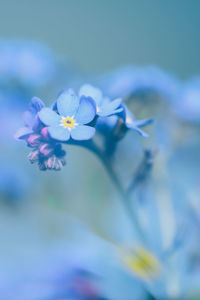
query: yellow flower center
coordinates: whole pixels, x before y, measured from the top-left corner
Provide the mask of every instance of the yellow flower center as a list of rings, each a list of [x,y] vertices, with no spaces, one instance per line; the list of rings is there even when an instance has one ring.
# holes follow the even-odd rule
[[[70,117],[66,117],[61,120],[61,125],[65,127],[66,128],[74,128],[76,124],[74,119]]]
[[[161,269],[160,264],[156,257],[151,253],[142,247],[137,247],[131,252],[124,253],[122,260],[129,270],[136,274],[138,276],[144,279],[149,280],[147,279],[158,277]]]

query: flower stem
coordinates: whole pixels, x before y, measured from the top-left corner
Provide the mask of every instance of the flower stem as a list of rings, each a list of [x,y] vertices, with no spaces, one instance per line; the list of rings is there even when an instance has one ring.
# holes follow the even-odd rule
[[[107,172],[109,176],[117,190],[120,197],[121,202],[125,210],[127,215],[133,226],[133,227],[137,232],[139,237],[142,241],[146,245],[146,241],[143,233],[138,222],[137,216],[133,210],[132,210],[130,198],[131,194],[127,193],[123,187],[119,179],[113,169],[110,161],[102,151],[93,143],[92,142],[89,149],[99,158]]]
[[[133,179],[126,192],[127,197],[130,198],[131,195],[138,185],[138,184],[143,183],[147,179],[152,167],[154,161],[155,151],[146,149],[144,152],[144,156],[135,173],[133,177]]]

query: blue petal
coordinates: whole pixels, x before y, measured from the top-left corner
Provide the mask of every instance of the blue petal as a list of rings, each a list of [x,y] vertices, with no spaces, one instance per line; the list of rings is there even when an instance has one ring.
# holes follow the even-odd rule
[[[123,111],[124,107],[121,105],[122,99],[119,98],[111,102],[109,98],[104,98],[103,104],[100,108],[100,112],[99,110],[98,115],[103,117],[107,116],[111,116],[112,115]]]
[[[137,127],[142,127],[147,125],[152,124],[153,120],[154,119],[144,119],[142,120],[135,120],[134,122]]]
[[[41,109],[45,107],[45,106],[42,100],[36,97],[33,97],[30,103],[30,107],[33,108],[36,112],[36,113],[40,111]]]
[[[124,105],[125,113],[125,122],[127,126],[130,125],[135,124],[134,121],[135,123],[135,118],[132,112]]]
[[[28,110],[24,112],[23,117],[24,122],[28,127],[32,128],[34,124],[35,120],[35,113],[32,111]]]
[[[146,137],[150,136],[138,127],[133,124],[129,124],[128,126],[127,124],[127,128],[132,129],[139,133],[140,135],[144,137]]]
[[[65,141],[69,140],[70,136],[70,133],[68,129],[58,125],[59,126],[52,126],[48,127],[48,131],[50,136],[51,136],[51,138],[61,141]]]
[[[46,125],[49,126],[58,125],[61,119],[61,117],[55,112],[49,108],[46,107],[42,109],[38,114],[39,117],[41,121],[42,122]]]
[[[86,124],[92,121],[94,118],[96,114],[96,107],[95,103],[93,99],[89,97],[82,96],[80,99],[80,103],[77,112],[74,117],[77,123],[84,124]]]
[[[102,117],[108,117],[119,113],[123,111],[123,107],[121,107],[115,110],[109,109],[109,107],[106,111],[104,108],[100,109],[100,111],[98,113],[99,116]]]
[[[71,130],[71,137],[75,140],[88,140],[92,138],[94,136],[95,132],[95,128],[89,126],[83,125],[79,125],[81,126],[76,126],[75,128]]]
[[[105,101],[102,106],[102,110],[105,109],[105,110],[109,110],[111,111],[116,109],[121,105],[122,99],[119,98],[113,101],[111,101],[109,102]]]
[[[14,136],[14,138],[18,140],[25,139],[31,134],[34,132],[29,128],[27,127],[22,127],[24,128],[20,128],[16,133]]]
[[[92,86],[93,85],[86,84],[84,85],[80,88],[79,94],[80,98],[82,96],[91,97],[95,101],[97,105],[100,105],[103,100],[103,96],[101,90]]]
[[[69,116],[72,117],[76,112],[78,108],[79,104],[79,100],[78,98],[73,91],[74,90],[68,89],[70,90],[65,91],[62,93],[60,95],[57,100],[57,107],[59,114],[65,117]]]

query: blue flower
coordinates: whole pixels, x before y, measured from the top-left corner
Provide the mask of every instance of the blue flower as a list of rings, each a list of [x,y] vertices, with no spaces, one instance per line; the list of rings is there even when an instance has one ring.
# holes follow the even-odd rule
[[[80,89],[79,94],[81,96],[83,95],[87,97],[91,97],[95,101],[96,105],[97,115],[101,117],[105,117],[113,115],[118,113],[122,111],[123,109],[121,106],[122,99],[118,98],[113,101],[109,101],[111,100],[107,97],[103,97],[103,95],[100,89],[94,87],[88,84],[84,84]]]
[[[12,39],[0,39],[0,81],[6,83],[13,80],[17,81],[21,85],[27,87],[38,87],[43,86],[52,80],[55,76],[58,70],[57,62],[53,54],[49,48],[42,44],[32,41],[28,41]]]
[[[57,107],[58,113],[57,113],[49,108],[43,108],[39,113],[39,117],[42,122],[48,127],[48,132],[51,138],[61,141],[67,141],[71,138],[75,140],[88,140],[92,138],[95,132],[95,128],[85,125],[91,122],[94,118],[96,114],[96,107],[93,100],[89,97],[82,96],[78,98],[73,91],[70,89],[65,91],[58,97],[57,102]]]
[[[121,104],[122,108],[123,108],[122,112],[117,115],[112,116],[108,118],[103,118],[98,120],[97,124],[97,128],[99,131],[101,133],[111,141],[111,136],[113,137],[115,141],[117,141],[124,137],[125,133],[126,134],[127,130],[134,130],[142,136],[144,137],[148,137],[148,134],[146,133],[142,130],[140,128],[150,124],[153,122],[153,119],[150,119],[136,120],[133,114],[126,106],[127,105]]]
[[[104,76],[101,81],[104,88],[109,96],[114,97],[118,96],[127,98],[133,95],[151,95],[152,93],[157,94],[162,97],[169,100],[174,99],[179,89],[179,81],[173,76],[154,66],[136,67],[132,66],[128,66],[116,70]]]

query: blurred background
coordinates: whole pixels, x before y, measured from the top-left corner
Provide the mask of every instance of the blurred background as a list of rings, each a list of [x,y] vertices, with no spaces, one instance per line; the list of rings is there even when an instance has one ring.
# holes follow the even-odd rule
[[[183,0],[172,1],[102,0],[62,0],[24,1],[0,0],[0,124],[1,128],[0,163],[0,300],[35,300],[68,299],[61,295],[55,296],[55,289],[49,288],[47,294],[40,285],[35,288],[30,283],[39,284],[38,273],[49,279],[50,264],[45,259],[56,265],[57,259],[59,265],[63,265],[61,257],[65,257],[67,268],[78,257],[85,267],[106,279],[106,285],[100,288],[101,298],[75,296],[71,299],[93,300],[98,299],[116,300],[165,299],[182,299],[182,293],[186,288],[188,293],[185,299],[199,299],[200,252],[198,244],[200,215],[200,202],[199,198],[200,182],[199,124],[200,118],[200,40],[199,36],[200,20],[199,16],[200,2]],[[23,142],[16,142],[13,137],[18,127],[23,126],[22,114],[28,107],[29,102],[33,96],[39,97],[48,105],[54,101],[61,90],[71,87],[78,91],[80,85],[89,82],[99,87],[112,98],[122,96],[138,119],[154,118],[156,122],[146,129],[150,136],[146,139],[133,132],[127,135],[119,146],[115,159],[115,169],[125,187],[143,158],[143,149],[152,148],[157,154],[151,176],[146,186],[141,185],[135,195],[139,200],[136,205],[141,223],[147,219],[147,234],[151,251],[163,261],[163,249],[173,249],[180,240],[181,261],[174,263],[177,257],[173,258],[172,265],[159,281],[146,286],[135,273],[129,277],[121,266],[114,262],[108,268],[107,263],[113,260],[104,256],[106,251],[103,243],[104,254],[98,252],[101,243],[87,235],[90,231],[107,242],[111,240],[124,245],[132,240],[132,230],[126,214],[120,204],[119,197],[100,162],[87,150],[72,146],[64,147],[67,152],[67,164],[60,172],[40,171],[36,165],[31,165],[27,157],[29,150]],[[190,229],[194,234],[189,251],[184,245],[189,242],[184,236],[190,236]],[[100,256],[106,267],[95,266]],[[81,256],[77,249],[88,243],[88,249],[81,250]],[[116,266],[120,275],[116,279],[114,275]],[[87,266],[93,256],[94,264]],[[160,232],[154,236],[156,228],[160,228]],[[85,280],[88,276],[77,273]],[[134,237],[132,243],[138,243],[138,239]],[[188,263],[188,251],[192,262]],[[119,291],[113,292],[117,284]],[[30,290],[36,292],[30,297]],[[176,278],[170,279],[172,272]],[[151,299],[147,291],[154,295]],[[157,287],[158,282],[163,294]],[[125,87],[128,81],[128,93]],[[113,278],[113,282],[109,283],[109,278]],[[133,86],[137,80],[138,87]],[[130,287],[134,284],[134,292]],[[178,276],[174,270],[178,270]]]
[[[82,1],[60,0],[60,2],[43,0],[39,2],[20,0],[16,4],[11,0],[6,1],[1,1],[0,22],[1,27],[0,30],[1,37],[7,38],[20,37],[42,41],[48,45],[56,54],[64,57],[82,70],[88,72],[102,72],[126,64],[138,64],[136,65],[156,64],[165,69],[176,74],[182,78],[186,78],[199,72],[199,45],[198,30],[200,21],[199,18],[199,2],[194,0],[189,2],[187,0],[167,1],[144,1],[128,0],[124,3],[123,1],[106,0],[98,1],[88,0]]]

